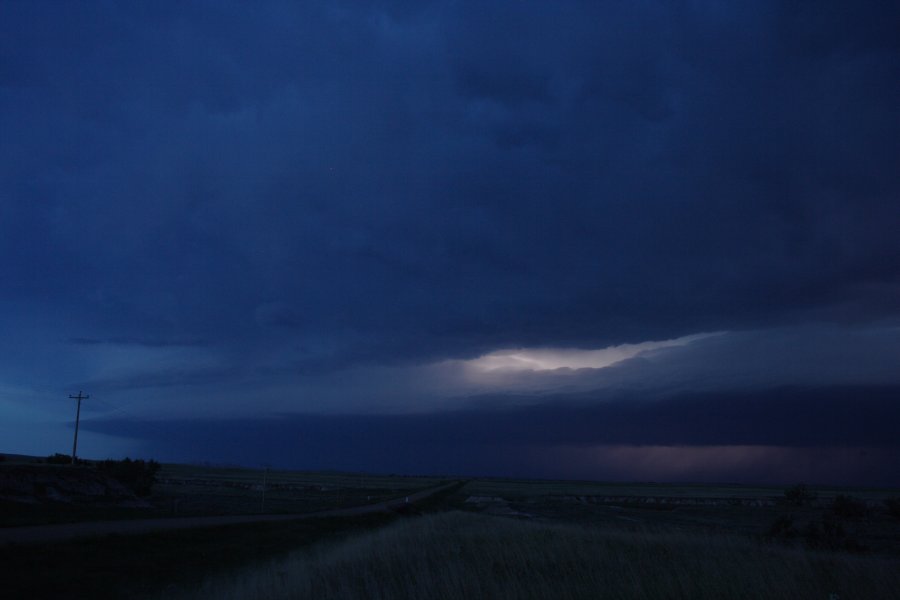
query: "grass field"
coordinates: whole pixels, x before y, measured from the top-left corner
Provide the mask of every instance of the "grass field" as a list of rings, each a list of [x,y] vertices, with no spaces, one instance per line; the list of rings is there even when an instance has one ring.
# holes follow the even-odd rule
[[[470,481],[466,488],[468,494],[480,496],[501,496],[508,499],[561,496],[628,496],[638,498],[656,497],[702,499],[706,498],[767,499],[777,499],[783,496],[786,486],[758,486],[735,484],[682,484],[660,483],[622,483],[579,481],[530,480],[495,478],[475,478]],[[898,495],[898,490],[875,488],[852,488],[829,486],[811,486],[810,490],[819,498],[826,500],[841,494],[849,494],[875,501]]]
[[[836,525],[839,529],[827,542],[834,546],[858,546],[874,553],[900,556],[900,519],[890,514],[885,502],[888,498],[900,498],[900,491],[884,489],[810,487],[808,500],[796,506],[786,502],[786,488],[719,485],[614,484],[582,482],[476,479],[468,482],[451,501],[455,508],[497,515],[598,526],[621,524],[656,528],[661,527],[700,534],[729,534],[758,538],[768,535],[777,521],[792,522],[794,538],[783,541],[802,542],[810,529]],[[844,518],[834,512],[833,505],[837,497],[851,498],[864,508],[863,513]]]
[[[517,599],[599,599],[606,598],[693,599],[855,599],[896,598],[900,589],[900,562],[897,558],[863,557],[761,544],[746,538],[722,534],[694,534],[642,528],[605,528],[516,520],[453,511],[406,520],[336,543],[314,546],[284,558],[206,580],[201,586],[183,591],[182,598],[269,600],[291,598],[373,599],[403,598],[456,599],[480,598]]]
[[[900,490],[809,488],[809,497],[800,504],[785,503],[785,488],[720,485],[619,484],[481,478],[456,486],[403,514],[383,514],[88,539],[50,545],[0,547],[0,565],[4,597],[17,598],[372,598],[753,598],[900,598],[900,518],[891,514],[883,500],[900,496]],[[220,467],[163,465],[152,498],[153,508],[121,516],[240,514],[267,512],[299,513],[371,502],[439,484],[439,478],[272,471]],[[841,515],[833,506],[839,495],[852,496],[857,513]],[[110,518],[116,512],[91,506],[81,507],[81,519]]]

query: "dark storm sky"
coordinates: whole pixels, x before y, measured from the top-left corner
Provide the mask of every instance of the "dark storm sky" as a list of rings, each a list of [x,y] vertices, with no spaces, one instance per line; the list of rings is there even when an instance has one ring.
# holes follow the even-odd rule
[[[896,2],[602,2],[332,1],[241,3],[6,2],[0,11],[0,452],[66,452],[73,414],[66,394],[85,389],[83,453],[308,467],[637,479],[826,480],[900,484],[900,443],[889,427],[900,419],[900,15]]]

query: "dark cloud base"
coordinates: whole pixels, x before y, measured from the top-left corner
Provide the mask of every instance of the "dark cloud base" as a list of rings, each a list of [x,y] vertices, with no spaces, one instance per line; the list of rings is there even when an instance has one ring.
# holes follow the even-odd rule
[[[497,347],[545,345],[595,347],[716,330],[768,327],[800,322],[871,322],[897,315],[897,139],[898,7],[889,2],[769,2],[740,5],[590,2],[525,3],[519,11],[485,2],[337,2],[275,3],[264,7],[186,2],[151,8],[129,4],[3,2],[0,10],[0,258],[4,297],[15,311],[59,315],[69,339],[148,341],[151,346],[199,339],[249,360],[274,348],[305,357],[307,369],[319,372],[335,365],[476,356]],[[9,327],[24,337],[33,335],[18,317]]]
[[[169,459],[214,461],[251,465],[267,463],[298,469],[346,469],[384,472],[634,479],[652,475],[655,479],[772,482],[818,478],[824,483],[899,485],[900,447],[895,426],[900,416],[900,387],[783,388],[753,392],[684,395],[654,402],[623,399],[590,406],[561,400],[527,407],[406,415],[287,415],[274,419],[141,421],[99,420],[84,423],[85,429],[144,441],[147,451]],[[721,453],[689,450],[715,447],[730,448],[733,456],[723,462]],[[825,467],[838,451],[845,468],[831,471]],[[617,452],[616,448],[648,448],[647,452]],[[666,446],[670,456],[659,454]],[[620,458],[609,458],[610,450]]]
[[[119,407],[170,414],[153,397],[167,395],[183,415],[216,414],[224,391],[257,419],[244,421],[94,422],[87,427],[140,440],[155,456],[245,463],[282,461],[293,467],[612,477],[755,478],[791,465],[848,464],[835,479],[872,481],[897,470],[831,454],[833,448],[871,448],[870,458],[897,451],[895,388],[774,388],[783,383],[894,383],[900,298],[899,169],[900,3],[881,0],[760,0],[756,2],[520,2],[371,0],[240,3],[183,0],[177,3],[0,2],[0,393],[0,424],[37,411],[32,397],[55,416],[59,399],[80,388]],[[335,383],[323,397],[348,399],[372,413],[396,388],[398,410],[424,410],[417,381],[354,380],[370,366],[414,366],[471,358],[507,348],[598,348],[716,331],[747,332],[729,352],[728,336],[665,358],[647,356],[601,373],[604,386],[648,390],[629,397],[462,397],[459,412],[410,416],[272,416],[290,400],[311,413],[329,406],[309,388]],[[676,390],[759,389],[767,390],[672,397]]]

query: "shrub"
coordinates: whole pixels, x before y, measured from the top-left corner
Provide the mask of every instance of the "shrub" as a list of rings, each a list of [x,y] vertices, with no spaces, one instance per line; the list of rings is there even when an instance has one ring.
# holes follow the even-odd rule
[[[769,540],[782,541],[786,541],[797,537],[801,534],[796,527],[792,516],[782,515],[775,519],[764,536]]]
[[[808,547],[815,549],[832,550],[854,552],[864,552],[867,548],[862,544],[845,529],[843,525],[831,516],[827,515],[818,520],[810,522],[803,532],[804,539]]]
[[[149,496],[156,481],[155,476],[160,467],[156,461],[132,460],[127,457],[122,461],[106,460],[96,464],[97,469],[108,474],[133,490],[137,496]]]
[[[857,518],[864,517],[867,512],[867,506],[864,501],[855,498],[850,496],[842,495],[838,495],[834,500],[831,506],[831,509],[834,515],[844,518]]]
[[[805,484],[799,484],[784,491],[784,502],[790,506],[804,506],[810,504],[816,497],[815,493],[809,490]]]
[[[69,455],[58,453],[54,454],[46,458],[46,464],[71,464],[72,460],[71,456]]]
[[[900,519],[900,497],[886,498],[884,502],[889,514],[894,517]]]

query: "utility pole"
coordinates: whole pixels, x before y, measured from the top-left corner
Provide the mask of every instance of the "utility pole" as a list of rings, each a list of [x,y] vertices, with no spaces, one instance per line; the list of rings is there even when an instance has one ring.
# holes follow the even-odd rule
[[[79,391],[77,396],[69,395],[69,399],[76,399],[77,401],[76,423],[72,455],[72,464],[76,464],[76,456],[78,432],[80,417],[80,411],[81,401],[84,399],[89,399],[90,395],[83,395],[81,391]]]
[[[262,491],[261,508],[260,512],[263,514],[265,513],[265,500],[267,481],[268,474],[269,470],[269,466],[265,465],[264,475],[262,487]]]

